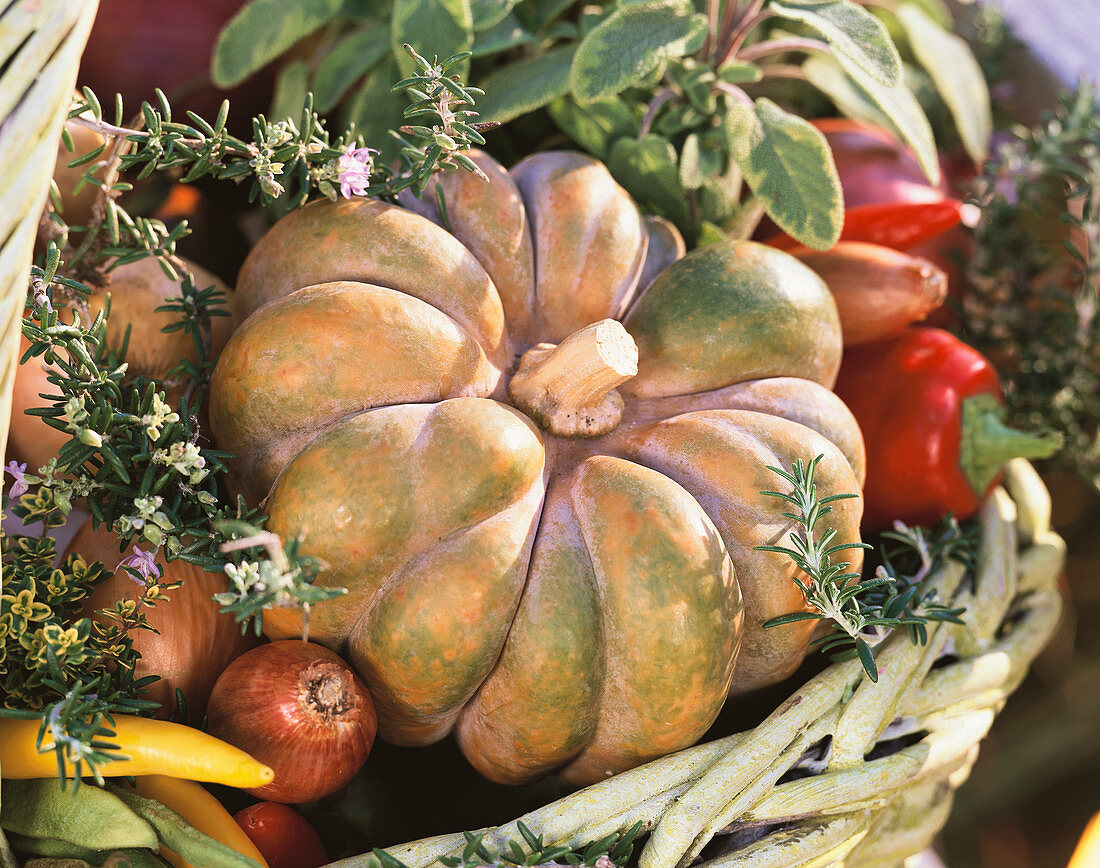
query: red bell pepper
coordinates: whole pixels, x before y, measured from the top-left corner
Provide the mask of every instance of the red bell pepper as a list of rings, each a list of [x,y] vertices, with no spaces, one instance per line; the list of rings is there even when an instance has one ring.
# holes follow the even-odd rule
[[[907,251],[936,237],[960,224],[967,206],[959,200],[946,197],[932,201],[910,202],[890,202],[857,206],[846,210],[844,224],[840,237],[841,241],[858,241],[878,244],[902,251]],[[764,243],[787,251],[800,247],[800,243],[783,233],[767,238]]]
[[[942,329],[913,327],[890,340],[847,348],[835,390],[859,421],[867,446],[867,479],[864,488],[864,529],[882,531],[899,519],[909,525],[933,525],[949,512],[961,520],[971,516],[998,480],[1001,466],[1012,457],[1047,458],[1061,445],[1057,436],[1021,432],[1005,425],[1003,399],[996,370],[982,354]]]

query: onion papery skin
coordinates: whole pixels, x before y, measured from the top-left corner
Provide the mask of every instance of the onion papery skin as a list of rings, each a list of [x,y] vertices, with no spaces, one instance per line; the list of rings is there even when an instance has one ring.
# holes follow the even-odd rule
[[[165,592],[169,599],[145,610],[148,621],[158,631],[132,630],[133,646],[142,655],[136,666],[135,677],[157,674],[161,679],[151,685],[144,697],[162,704],[156,715],[166,719],[176,706],[176,688],[182,690],[187,706],[187,721],[194,724],[201,721],[208,697],[219,674],[234,659],[258,643],[251,631],[244,635],[232,615],[223,613],[212,595],[228,590],[225,574],[211,573],[178,559],[169,563],[159,554],[155,560],[162,570],[165,582],[181,581],[181,586]],[[98,610],[111,609],[121,599],[140,599],[145,589],[119,563],[132,553],[132,545],[120,554],[118,538],[105,526],[93,531],[90,518],[72,539],[66,551],[80,553],[88,563],[100,561],[114,574],[95,589],[85,605],[84,614],[89,615]]]
[[[378,728],[373,701],[364,683],[338,655],[324,647],[295,639],[265,644],[237,658],[216,681],[207,710],[209,733],[246,751],[275,770],[275,779],[270,784],[246,791],[262,799],[286,803],[305,803],[333,794],[347,784],[367,760]]]

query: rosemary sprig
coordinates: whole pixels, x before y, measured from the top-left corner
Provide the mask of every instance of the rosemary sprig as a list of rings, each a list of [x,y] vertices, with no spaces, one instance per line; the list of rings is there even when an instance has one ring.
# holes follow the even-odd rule
[[[775,552],[789,556],[807,578],[793,577],[811,611],[792,613],[768,620],[763,626],[772,627],[808,620],[832,620],[835,626],[834,630],[810,643],[841,658],[857,655],[871,681],[879,680],[874,651],[892,630],[904,627],[916,645],[927,642],[926,623],[933,620],[958,622],[963,610],[943,605],[932,591],[923,591],[923,582],[942,559],[950,556],[963,545],[957,523],[930,539],[924,531],[899,525],[891,538],[901,542],[920,559],[920,568],[910,577],[900,575],[888,557],[871,578],[859,583],[860,573],[848,571],[851,562],[833,562],[833,556],[846,550],[872,547],[864,543],[832,544],[838,532],[830,526],[820,533],[815,528],[831,511],[830,503],[859,496],[848,492],[820,497],[814,479],[815,471],[823,456],[819,455],[808,463],[796,459],[789,472],[777,467],[768,467],[791,485],[791,492],[761,492],[793,504],[795,511],[782,513],[798,525],[791,535],[791,547],[759,546],[754,550]]]
[[[525,868],[556,868],[560,866],[594,866],[598,868],[613,868],[627,864],[633,852],[634,842],[642,830],[640,821],[621,833],[615,833],[576,849],[560,845],[547,845],[542,835],[535,835],[521,820],[516,823],[523,841],[510,840],[499,853],[493,853],[483,843],[485,833],[463,832],[466,844],[460,856],[443,856],[438,860],[448,868],[498,868],[502,866],[515,866]],[[403,861],[384,850],[375,848],[369,863],[377,868],[409,868]]]

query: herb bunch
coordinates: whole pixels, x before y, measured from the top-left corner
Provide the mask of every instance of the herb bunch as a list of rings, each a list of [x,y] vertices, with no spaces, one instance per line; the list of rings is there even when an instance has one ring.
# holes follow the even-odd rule
[[[850,562],[832,560],[835,555],[847,550],[872,547],[864,543],[833,543],[837,534],[835,528],[816,529],[819,522],[832,512],[831,503],[859,496],[848,492],[821,497],[814,479],[821,454],[807,463],[798,458],[789,470],[768,467],[791,486],[791,492],[762,491],[793,506],[793,511],[782,514],[796,523],[789,546],[757,546],[756,550],[785,554],[798,566],[805,578],[793,577],[811,611],[792,613],[768,620],[763,626],[772,627],[808,620],[834,621],[834,630],[810,643],[835,654],[834,660],[857,655],[871,681],[879,680],[874,650],[894,629],[905,628],[915,645],[927,642],[926,624],[930,621],[958,622],[963,609],[949,607],[922,584],[938,565],[962,546],[962,535],[956,523],[949,524],[945,531],[930,538],[921,530],[899,526],[889,538],[901,543],[905,551],[915,553],[920,564],[912,576],[899,573],[893,563],[900,560],[900,551],[884,561],[872,578],[859,583],[860,573],[849,571]]]
[[[1033,129],[1016,128],[999,144],[976,184],[975,194],[981,205],[981,219],[973,230],[974,249],[967,266],[968,288],[963,297],[959,329],[963,338],[991,358],[1001,375],[1010,424],[1019,427],[1051,426],[1064,434],[1063,447],[1050,466],[1074,470],[1100,490],[1100,188],[1100,121],[1095,113],[1096,87],[1083,82],[1075,92],[1063,96],[1058,107]]]

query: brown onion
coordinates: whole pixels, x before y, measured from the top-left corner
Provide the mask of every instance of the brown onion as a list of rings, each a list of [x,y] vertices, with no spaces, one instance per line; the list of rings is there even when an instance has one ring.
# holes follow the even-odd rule
[[[258,640],[250,632],[243,636],[240,626],[231,615],[223,614],[211,595],[228,590],[226,577],[178,560],[167,563],[159,555],[156,561],[163,571],[166,582],[182,581],[181,587],[165,592],[170,599],[145,610],[148,621],[158,632],[136,630],[132,632],[133,646],[142,654],[135,671],[136,678],[152,674],[161,676],[148,690],[146,697],[161,704],[156,716],[167,717],[176,706],[176,689],[183,691],[189,722],[196,723],[201,720],[211,690],[219,674],[235,658],[256,645]],[[74,536],[66,551],[79,553],[89,563],[100,561],[113,573],[85,602],[84,613],[113,608],[116,601],[123,599],[139,600],[144,589],[127,571],[117,565],[132,553],[132,546],[120,555],[117,537],[103,526],[93,532],[90,518]]]
[[[180,285],[167,277],[152,257],[121,266],[110,273],[111,283],[104,289],[96,289],[88,300],[89,314],[94,317],[105,306],[108,292],[111,297],[111,312],[107,325],[107,343],[114,349],[121,348],[129,329],[129,340],[126,357],[130,373],[163,379],[181,359],[198,360],[191,336],[182,330],[166,333],[160,329],[181,320],[178,314],[156,310],[181,294]],[[15,457],[27,463],[32,472],[47,462],[71,438],[68,433],[52,428],[39,417],[25,415],[25,409],[50,405],[39,394],[57,395],[59,389],[47,381],[49,369],[39,356],[18,367],[14,376],[9,434],[9,449]],[[230,316],[211,317],[212,353],[216,356],[228,340],[235,326],[235,319]],[[188,261],[198,289],[214,285],[230,299],[233,292],[211,273]],[[175,406],[182,395],[182,386],[168,391],[168,401]],[[25,338],[21,338],[21,353],[30,346]],[[67,311],[60,315],[68,322],[70,318]]]
[[[365,762],[373,744],[377,726],[374,705],[364,683],[338,655],[322,646],[298,640],[283,640],[260,646],[236,659],[216,681],[207,710],[209,733],[242,749],[276,771],[273,783],[247,791],[260,798],[287,803],[303,803],[337,792],[353,778]]]

